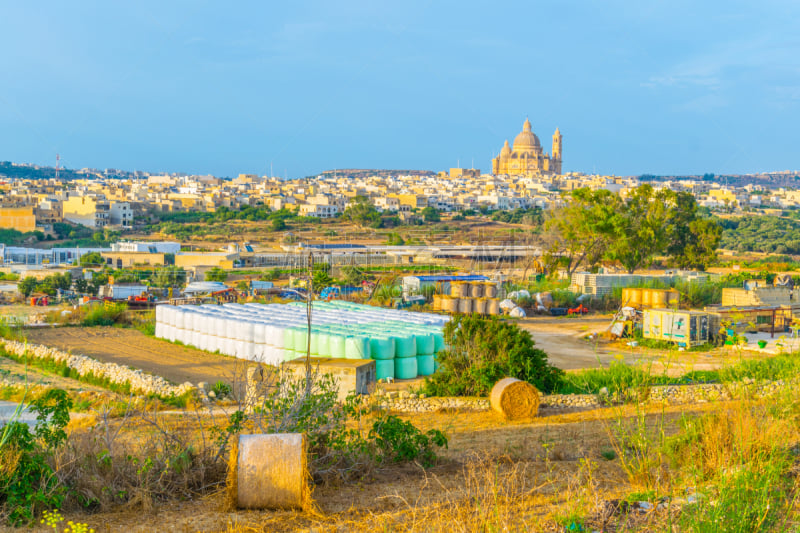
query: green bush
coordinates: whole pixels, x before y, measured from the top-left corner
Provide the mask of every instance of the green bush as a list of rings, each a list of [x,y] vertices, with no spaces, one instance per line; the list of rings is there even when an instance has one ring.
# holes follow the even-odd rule
[[[228,273],[222,269],[218,267],[214,267],[205,272],[204,278],[205,281],[214,281],[223,282],[228,278]]]
[[[436,447],[447,447],[447,439],[441,431],[431,430],[424,433],[411,423],[383,413],[379,413],[367,432],[363,418],[371,413],[370,407],[360,401],[360,395],[350,394],[342,405],[338,400],[338,385],[332,375],[315,375],[311,377],[309,389],[304,378],[296,379],[283,375],[273,376],[257,394],[252,415],[237,411],[230,419],[228,428],[220,432],[220,441],[226,440],[239,431],[246,421],[265,433],[304,433],[308,441],[311,471],[316,477],[334,473],[339,477],[352,473],[357,475],[366,465],[419,460],[423,467],[430,467],[437,461]]]
[[[212,390],[217,398],[223,398],[231,393],[231,387],[223,381],[218,381],[213,385]]]
[[[117,303],[105,302],[101,305],[93,305],[87,310],[82,319],[81,324],[88,327],[97,326],[111,326],[121,320],[128,308],[127,304],[123,303]]]
[[[487,396],[497,381],[505,377],[513,377],[529,382],[543,392],[552,392],[561,381],[563,372],[548,363],[548,357],[545,352],[534,347],[535,343],[530,333],[513,324],[491,317],[482,317],[475,315],[456,316],[445,326],[444,333],[447,349],[438,353],[439,370],[427,379],[421,388],[425,393],[440,396]]]
[[[423,467],[432,467],[437,457],[434,450],[434,446],[441,447],[447,447],[447,437],[439,430],[430,430],[424,433],[411,423],[390,415],[375,421],[369,434],[369,439],[373,440],[378,451],[377,457],[380,462],[392,461],[397,462],[409,462],[419,459]]]
[[[66,494],[66,490],[60,483],[48,460],[58,448],[63,445],[67,437],[64,429],[69,421],[69,410],[73,404],[65,391],[58,389],[49,389],[31,403],[31,408],[37,415],[37,422],[32,434],[27,424],[13,421],[3,427],[0,442],[0,507],[7,513],[9,525],[17,526],[30,523],[39,511],[60,507]]]

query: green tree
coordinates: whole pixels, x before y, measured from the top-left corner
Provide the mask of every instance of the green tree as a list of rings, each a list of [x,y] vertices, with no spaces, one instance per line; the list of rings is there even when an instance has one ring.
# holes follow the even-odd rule
[[[349,285],[360,285],[365,278],[364,274],[356,267],[352,266],[343,266],[340,270],[340,274],[339,278],[342,284]]]
[[[34,277],[28,276],[23,279],[19,282],[17,287],[19,291],[24,297],[28,297],[37,289],[38,285],[38,281]]]
[[[313,288],[318,291],[324,288],[333,284],[334,282],[333,278],[330,275],[327,270],[315,270],[312,277]]]
[[[67,272],[63,274],[53,274],[45,277],[37,288],[49,295],[55,295],[59,289],[62,290],[69,290],[72,285],[72,279],[70,273]]]
[[[699,219],[691,222],[689,226],[690,238],[682,252],[674,257],[677,265],[683,268],[695,268],[700,270],[704,270],[717,261],[717,251],[721,238],[722,232],[722,228],[716,221],[709,219]]]
[[[374,227],[380,224],[381,218],[380,214],[372,203],[369,198],[359,195],[352,200],[342,215],[345,220],[348,220],[362,227]]]
[[[631,274],[637,269],[649,265],[655,255],[663,252],[668,242],[668,230],[667,225],[670,215],[669,204],[673,203],[674,193],[667,189],[655,190],[649,183],[638,187],[629,194],[619,211],[612,218],[613,227],[606,254],[607,258],[618,261]]]
[[[84,267],[101,266],[107,264],[99,252],[92,252],[87,254],[82,255],[79,260],[79,265]]]
[[[228,273],[222,269],[218,267],[213,267],[205,273],[204,277],[205,281],[216,281],[223,282],[228,278]]]
[[[284,219],[280,218],[276,218],[272,220],[271,225],[271,230],[274,231],[283,231],[287,229],[287,225]]]
[[[167,266],[162,268],[156,269],[153,275],[152,280],[153,285],[157,287],[167,288],[172,287],[180,287],[184,285],[186,281],[186,271],[181,267],[171,266]]]
[[[425,222],[440,222],[441,220],[440,214],[438,210],[433,207],[429,206],[422,209],[421,214]]]
[[[695,268],[704,270],[717,260],[717,251],[722,235],[722,228],[717,221],[707,218],[701,218],[701,212],[693,195],[687,192],[680,192],[675,195],[674,204],[671,209],[667,228],[668,238],[666,252],[673,260],[676,265],[682,268]]]
[[[620,223],[617,219],[622,208],[622,203],[618,195],[603,189],[595,191],[585,188],[574,190],[565,197],[566,205],[555,212],[554,216],[546,223],[546,227],[553,232],[550,236],[551,244],[545,255],[545,262],[550,265],[562,265],[570,276],[583,264],[594,265],[603,258],[614,235],[615,227]]]

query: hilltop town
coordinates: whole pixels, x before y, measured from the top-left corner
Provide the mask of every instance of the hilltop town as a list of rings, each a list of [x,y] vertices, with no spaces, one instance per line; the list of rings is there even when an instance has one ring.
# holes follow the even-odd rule
[[[32,453],[44,458],[20,491],[37,493],[37,503],[23,504],[0,468],[0,523],[20,526],[35,520],[63,522],[58,506],[81,525],[138,531],[158,530],[168,519],[187,529],[295,531],[319,524],[339,529],[407,529],[408,516],[424,515],[422,530],[448,530],[450,520],[437,515],[443,500],[465,532],[530,523],[530,508],[546,530],[662,529],[674,520],[689,527],[703,497],[738,499],[735,492],[697,481],[694,467],[668,438],[643,437],[651,428],[661,436],[681,432],[678,416],[701,422],[723,416],[729,432],[741,434],[741,416],[727,418],[733,404],[753,412],[780,396],[783,414],[797,405],[786,384],[796,379],[800,305],[795,297],[800,269],[800,192],[794,172],[742,177],[605,176],[562,171],[563,137],[557,128],[548,154],[526,119],[521,132],[491,160],[491,174],[470,167],[438,171],[340,169],[292,180],[243,173],[231,179],[214,176],[0,165],[0,419],[0,428],[15,445],[0,450],[18,476]],[[767,430],[750,434],[745,445],[765,449],[770,432],[785,431],[783,415],[758,418]],[[796,489],[770,494],[766,505],[783,513]],[[208,509],[177,494],[234,502],[226,510]],[[285,506],[307,510],[310,485],[324,514],[275,510]],[[285,477],[296,486],[287,504],[271,492]],[[408,511],[385,500],[399,494],[416,502]],[[129,517],[124,510],[157,506],[160,512]],[[785,476],[781,450],[767,456]],[[111,432],[138,444],[117,449]],[[52,479],[60,492],[48,493],[37,484]],[[252,455],[246,446],[264,446],[267,458]],[[662,467],[666,482],[651,481],[653,469]],[[484,498],[494,490],[503,491],[502,504]],[[493,508],[490,518],[474,514],[475,508]],[[725,462],[737,460],[735,451],[725,451]],[[56,413],[34,420],[31,411]],[[61,453],[76,454],[62,465]],[[642,429],[627,429],[638,418]]]

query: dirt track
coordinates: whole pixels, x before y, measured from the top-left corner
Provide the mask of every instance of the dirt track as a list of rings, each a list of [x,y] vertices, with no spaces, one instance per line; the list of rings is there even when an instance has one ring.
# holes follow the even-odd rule
[[[128,366],[161,376],[177,384],[188,381],[194,384],[203,381],[212,384],[219,380],[230,383],[237,370],[237,363],[235,359],[202,351],[189,347],[177,345],[147,336],[136,330],[109,327],[89,328],[68,328],[29,329],[26,333],[29,342],[51,346],[67,351],[92,357],[104,362],[112,362]]]
[[[589,317],[573,318],[531,317],[519,320],[519,326],[530,332],[538,348],[542,349],[548,354],[550,362],[561,369],[575,369],[596,367],[613,359],[613,354],[619,353],[618,349],[612,353],[603,343],[594,343],[584,339],[588,335],[605,330],[609,326],[610,318],[597,318]]]

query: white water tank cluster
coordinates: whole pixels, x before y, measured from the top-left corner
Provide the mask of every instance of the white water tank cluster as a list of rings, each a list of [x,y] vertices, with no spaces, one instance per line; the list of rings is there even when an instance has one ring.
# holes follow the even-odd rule
[[[156,337],[243,359],[275,365],[304,356],[309,348],[312,356],[357,359],[375,359],[378,379],[389,378],[407,379],[432,374],[436,367],[435,354],[444,348],[443,326],[450,318],[442,315],[386,309],[340,301],[313,303],[311,337],[308,331],[305,304],[237,304],[185,306],[159,305],[156,309]]]

